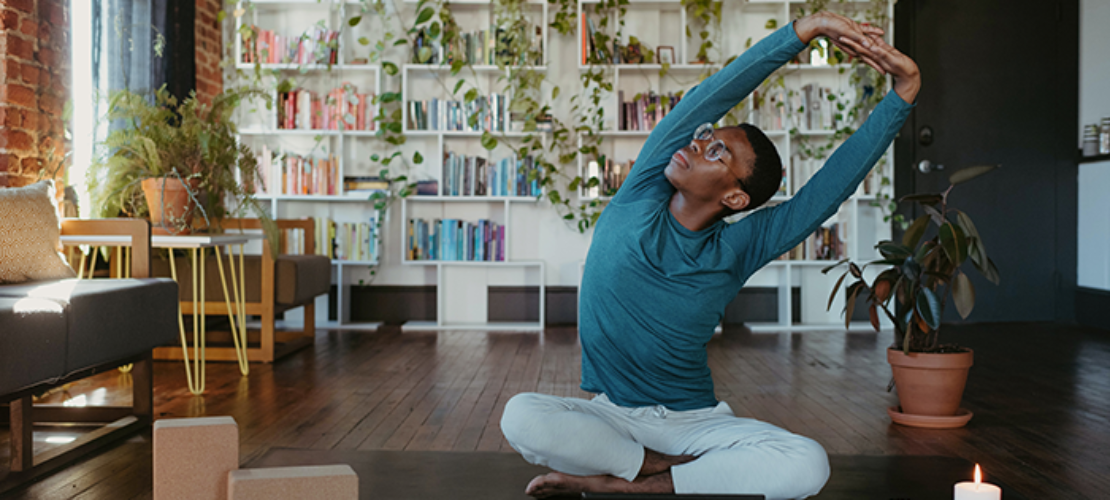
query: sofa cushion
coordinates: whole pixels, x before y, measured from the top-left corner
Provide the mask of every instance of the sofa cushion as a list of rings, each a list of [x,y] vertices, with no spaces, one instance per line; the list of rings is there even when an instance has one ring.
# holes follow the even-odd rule
[[[52,181],[42,181],[25,187],[0,189],[0,277],[0,283],[19,283],[29,281],[72,277],[76,275],[59,252],[60,246],[59,242],[60,228]]]
[[[0,297],[27,297],[53,300],[63,307],[66,315],[66,340],[67,350],[64,373],[68,374],[104,363],[142,354],[158,346],[175,344],[178,340],[177,311],[177,286],[171,279],[70,279],[14,285],[0,287]]]
[[[283,305],[301,305],[308,302],[317,296],[328,293],[331,285],[331,263],[327,257],[316,255],[280,255],[276,261],[274,278],[275,282],[275,303]],[[244,261],[246,286],[245,287],[246,302],[256,303],[261,301],[261,273],[262,257],[257,255],[246,255]],[[213,255],[206,256],[205,295],[207,302],[217,302],[225,300],[218,265]],[[178,256],[175,261],[177,275],[179,282],[179,298],[183,301],[192,301],[192,291],[191,258]],[[171,276],[169,260],[165,258],[154,258],[152,272],[156,276],[167,277]],[[232,284],[227,256],[222,257],[229,293]],[[239,258],[235,256],[236,271],[238,276]]]
[[[0,298],[0,395],[7,394],[62,376],[65,372],[66,344],[66,321],[63,306],[54,300],[39,298]]]
[[[276,299],[278,303],[290,305],[307,303],[317,296],[328,293],[331,285],[331,262],[327,257],[318,255],[280,255],[276,262],[275,282],[277,282]]]

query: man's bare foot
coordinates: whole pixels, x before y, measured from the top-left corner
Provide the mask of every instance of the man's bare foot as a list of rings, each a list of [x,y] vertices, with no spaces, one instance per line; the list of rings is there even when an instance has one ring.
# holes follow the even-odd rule
[[[555,472],[544,475],[538,476],[529,483],[526,489],[526,494],[538,498],[579,495],[584,492],[601,493],[674,493],[671,475],[668,471],[654,475],[638,477],[635,481],[631,482],[609,475],[585,476],[576,476]]]
[[[673,466],[689,462],[695,460],[697,457],[690,455],[666,455],[644,447],[645,454],[643,464],[639,472],[638,476],[649,476],[661,473],[668,470]]]

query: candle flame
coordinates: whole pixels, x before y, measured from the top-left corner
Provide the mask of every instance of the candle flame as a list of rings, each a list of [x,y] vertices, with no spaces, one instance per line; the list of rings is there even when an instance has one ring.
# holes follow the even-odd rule
[[[981,471],[979,464],[976,464],[975,469],[974,476],[974,480],[977,486],[981,481],[982,474]]]

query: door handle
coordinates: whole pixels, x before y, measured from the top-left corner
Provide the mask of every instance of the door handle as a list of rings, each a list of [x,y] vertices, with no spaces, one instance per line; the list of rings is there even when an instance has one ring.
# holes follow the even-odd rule
[[[934,171],[944,170],[944,166],[941,164],[937,164],[933,163],[929,160],[926,159],[919,162],[917,168],[920,172],[924,174],[928,174]]]

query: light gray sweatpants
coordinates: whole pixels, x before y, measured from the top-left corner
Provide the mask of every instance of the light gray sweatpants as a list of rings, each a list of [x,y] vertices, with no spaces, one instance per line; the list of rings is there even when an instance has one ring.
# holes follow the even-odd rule
[[[559,397],[534,393],[522,393],[513,397],[506,405],[500,427],[509,443],[530,463],[548,467],[563,473],[582,476],[606,474],[633,481],[642,466],[645,448],[669,455],[695,455],[697,460],[671,468],[675,493],[732,494],[764,494],[768,500],[803,498],[818,493],[828,479],[830,470],[825,450],[815,441],[758,420],[736,417],[727,403],[721,402],[715,407],[686,411],[672,411],[662,406],[628,408],[615,405],[603,394],[591,400]]]

